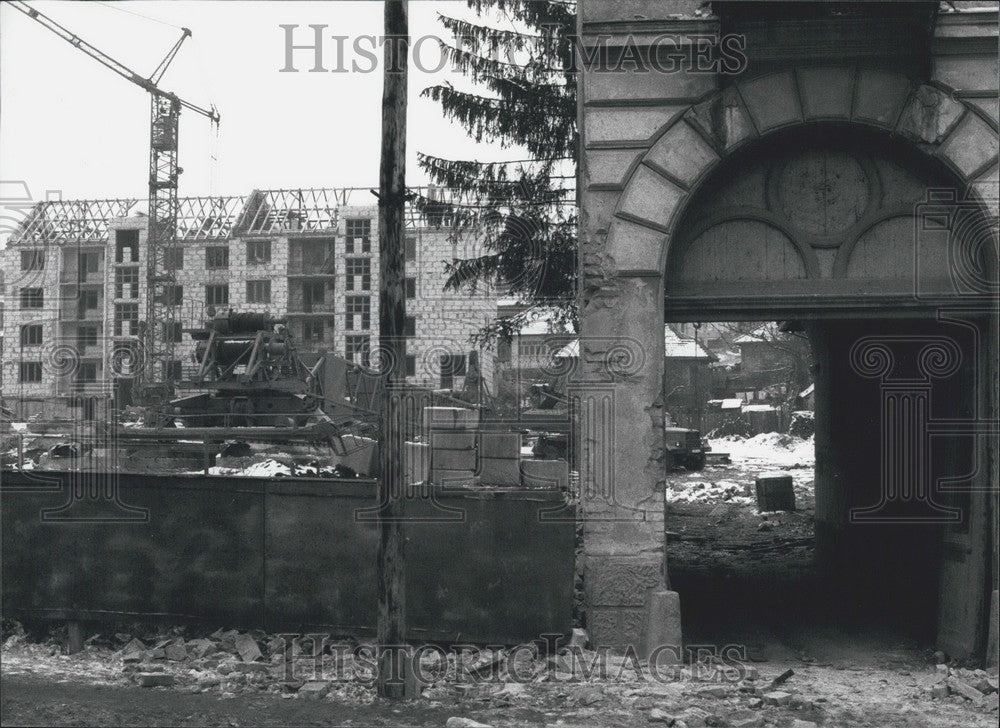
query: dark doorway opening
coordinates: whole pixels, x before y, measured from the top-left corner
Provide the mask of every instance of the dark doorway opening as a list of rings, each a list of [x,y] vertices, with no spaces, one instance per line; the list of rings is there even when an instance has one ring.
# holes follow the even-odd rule
[[[986,403],[988,322],[911,316],[905,318],[789,321],[783,327],[807,342],[811,386],[784,390],[773,417],[779,431],[753,424],[750,417],[716,417],[711,414],[719,399],[748,401],[769,384],[720,360],[714,363],[701,424],[711,450],[704,470],[692,472],[679,468],[667,471],[666,540],[671,587],[680,593],[685,637],[690,642],[744,644],[751,656],[786,651],[818,660],[852,644],[932,649],[947,643],[955,653],[974,653],[983,640],[990,589],[988,501],[974,494],[988,479],[983,440],[955,423],[977,421]],[[764,513],[757,508],[753,478],[770,470],[793,476],[796,511]],[[795,408],[814,409],[812,439],[788,432]],[[725,346],[712,346],[707,323],[697,329],[699,343],[724,360]]]

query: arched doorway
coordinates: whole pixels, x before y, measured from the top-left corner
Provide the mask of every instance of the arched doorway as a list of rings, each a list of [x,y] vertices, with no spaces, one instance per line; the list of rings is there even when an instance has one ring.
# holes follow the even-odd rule
[[[616,182],[588,185],[595,198],[584,198],[582,232],[581,353],[577,376],[581,401],[580,449],[588,624],[597,643],[622,646],[639,638],[644,590],[661,580],[663,453],[663,321],[732,320],[766,310],[773,319],[802,319],[828,329],[823,341],[836,339],[834,323],[886,311],[915,321],[944,306],[972,308],[974,318],[996,316],[995,228],[980,229],[980,204],[996,197],[997,128],[991,117],[944,86],[923,84],[896,73],[847,66],[798,69],[738,81],[685,108],[664,110],[662,124]],[[733,189],[730,208],[743,207],[743,233],[709,204],[725,186],[719,176],[743,180],[744,190]],[[769,185],[746,180],[753,166],[796,146],[808,155],[786,160]],[[994,380],[998,341],[989,335],[974,352],[981,380]],[[836,177],[815,183],[812,203],[783,211],[815,169],[832,169]],[[980,414],[997,412],[997,392],[979,384]],[[996,445],[992,440],[979,453],[991,452],[988,477],[996,478]],[[596,167],[584,175],[612,180],[615,176]],[[609,150],[594,159],[608,164],[621,152]],[[951,245],[957,230],[968,244]],[[891,150],[888,162],[879,167],[878,158]],[[911,244],[900,248],[908,230]],[[755,251],[753,239],[766,243]]]
[[[963,180],[905,140],[856,125],[829,122],[796,126],[758,141],[722,161],[691,195],[670,239],[665,264],[665,318],[669,321],[780,321],[809,335],[816,395],[816,532],[817,582],[793,585],[804,597],[791,605],[807,608],[809,599],[853,623],[891,625],[961,656],[982,648],[990,588],[990,441],[991,381],[994,374],[996,267],[995,231],[978,202],[966,200]],[[680,577],[674,585],[691,600],[705,593],[726,600],[718,591]],[[687,613],[705,613],[691,603]]]

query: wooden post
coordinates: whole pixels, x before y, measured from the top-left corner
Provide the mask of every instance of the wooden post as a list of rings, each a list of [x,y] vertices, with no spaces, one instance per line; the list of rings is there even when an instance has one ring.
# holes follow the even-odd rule
[[[405,384],[405,290],[404,269],[405,153],[407,89],[408,11],[407,0],[385,0],[384,82],[382,104],[382,139],[379,200],[380,282],[379,313],[379,362],[384,383],[379,445],[377,581],[377,638],[378,660],[377,695],[397,699],[416,696],[407,694],[407,672],[403,645],[406,638],[403,512],[405,483],[403,470],[404,442],[402,388]]]

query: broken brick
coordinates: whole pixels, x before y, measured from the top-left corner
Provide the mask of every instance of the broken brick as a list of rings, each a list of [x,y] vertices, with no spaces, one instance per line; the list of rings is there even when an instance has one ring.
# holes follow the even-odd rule
[[[765,723],[764,715],[748,710],[741,710],[728,716],[728,725],[732,728],[762,728]]]
[[[695,693],[700,697],[725,698],[730,694],[730,689],[724,685],[716,685],[700,689]]]
[[[134,638],[120,650],[124,662],[138,662],[142,660],[145,654],[146,648],[144,644],[139,640]]]
[[[171,644],[164,647],[165,658],[172,661],[184,661],[188,657],[186,648],[181,644]]]
[[[478,722],[469,718],[454,716],[447,719],[445,726],[448,728],[493,728],[490,725]]]
[[[176,681],[173,675],[162,673],[154,672],[152,673],[137,673],[136,677],[141,687],[165,687],[174,685]]]
[[[953,676],[946,679],[946,683],[949,689],[959,694],[968,699],[978,706],[983,705],[985,697],[982,692],[966,682]]]
[[[771,691],[773,692],[766,693],[762,696],[764,703],[769,705],[782,706],[789,704],[791,700],[792,696],[790,693],[779,691]]]
[[[921,678],[918,682],[918,686],[924,689],[929,689],[942,682],[946,679],[946,675],[939,672],[935,672]]]
[[[210,654],[215,651],[215,643],[210,640],[202,638],[192,640],[186,645],[192,657],[198,659]]]
[[[320,699],[326,696],[330,689],[330,684],[326,681],[308,681],[298,689],[298,695],[306,699]]]
[[[792,709],[807,711],[812,709],[812,701],[801,696],[793,695],[789,705]]]
[[[235,648],[243,662],[252,662],[263,656],[255,640],[249,634],[240,634],[235,639]]]

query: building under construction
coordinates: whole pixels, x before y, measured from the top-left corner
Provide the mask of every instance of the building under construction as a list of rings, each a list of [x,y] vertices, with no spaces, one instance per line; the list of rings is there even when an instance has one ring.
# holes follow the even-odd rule
[[[181,198],[175,239],[163,263],[172,278],[163,295],[172,319],[145,322],[147,288],[146,267],[148,220],[142,199],[47,201],[34,205],[0,253],[5,282],[2,391],[5,404],[19,417],[76,418],[101,398],[129,404],[144,356],[145,326],[160,326],[165,348],[148,380],[181,381],[197,376],[196,340],[184,333],[227,311],[266,313],[283,320],[299,352],[333,353],[366,367],[378,353],[378,257],[377,202],[366,189],[299,189],[291,190],[255,190],[245,196]],[[490,381],[494,365],[488,351],[473,351],[468,336],[496,316],[496,300],[490,291],[444,292],[445,262],[477,255],[478,239],[456,233],[448,217],[419,212],[414,205],[406,220],[408,382],[433,389],[464,389],[468,373]],[[422,190],[426,199],[448,198],[446,190]]]

